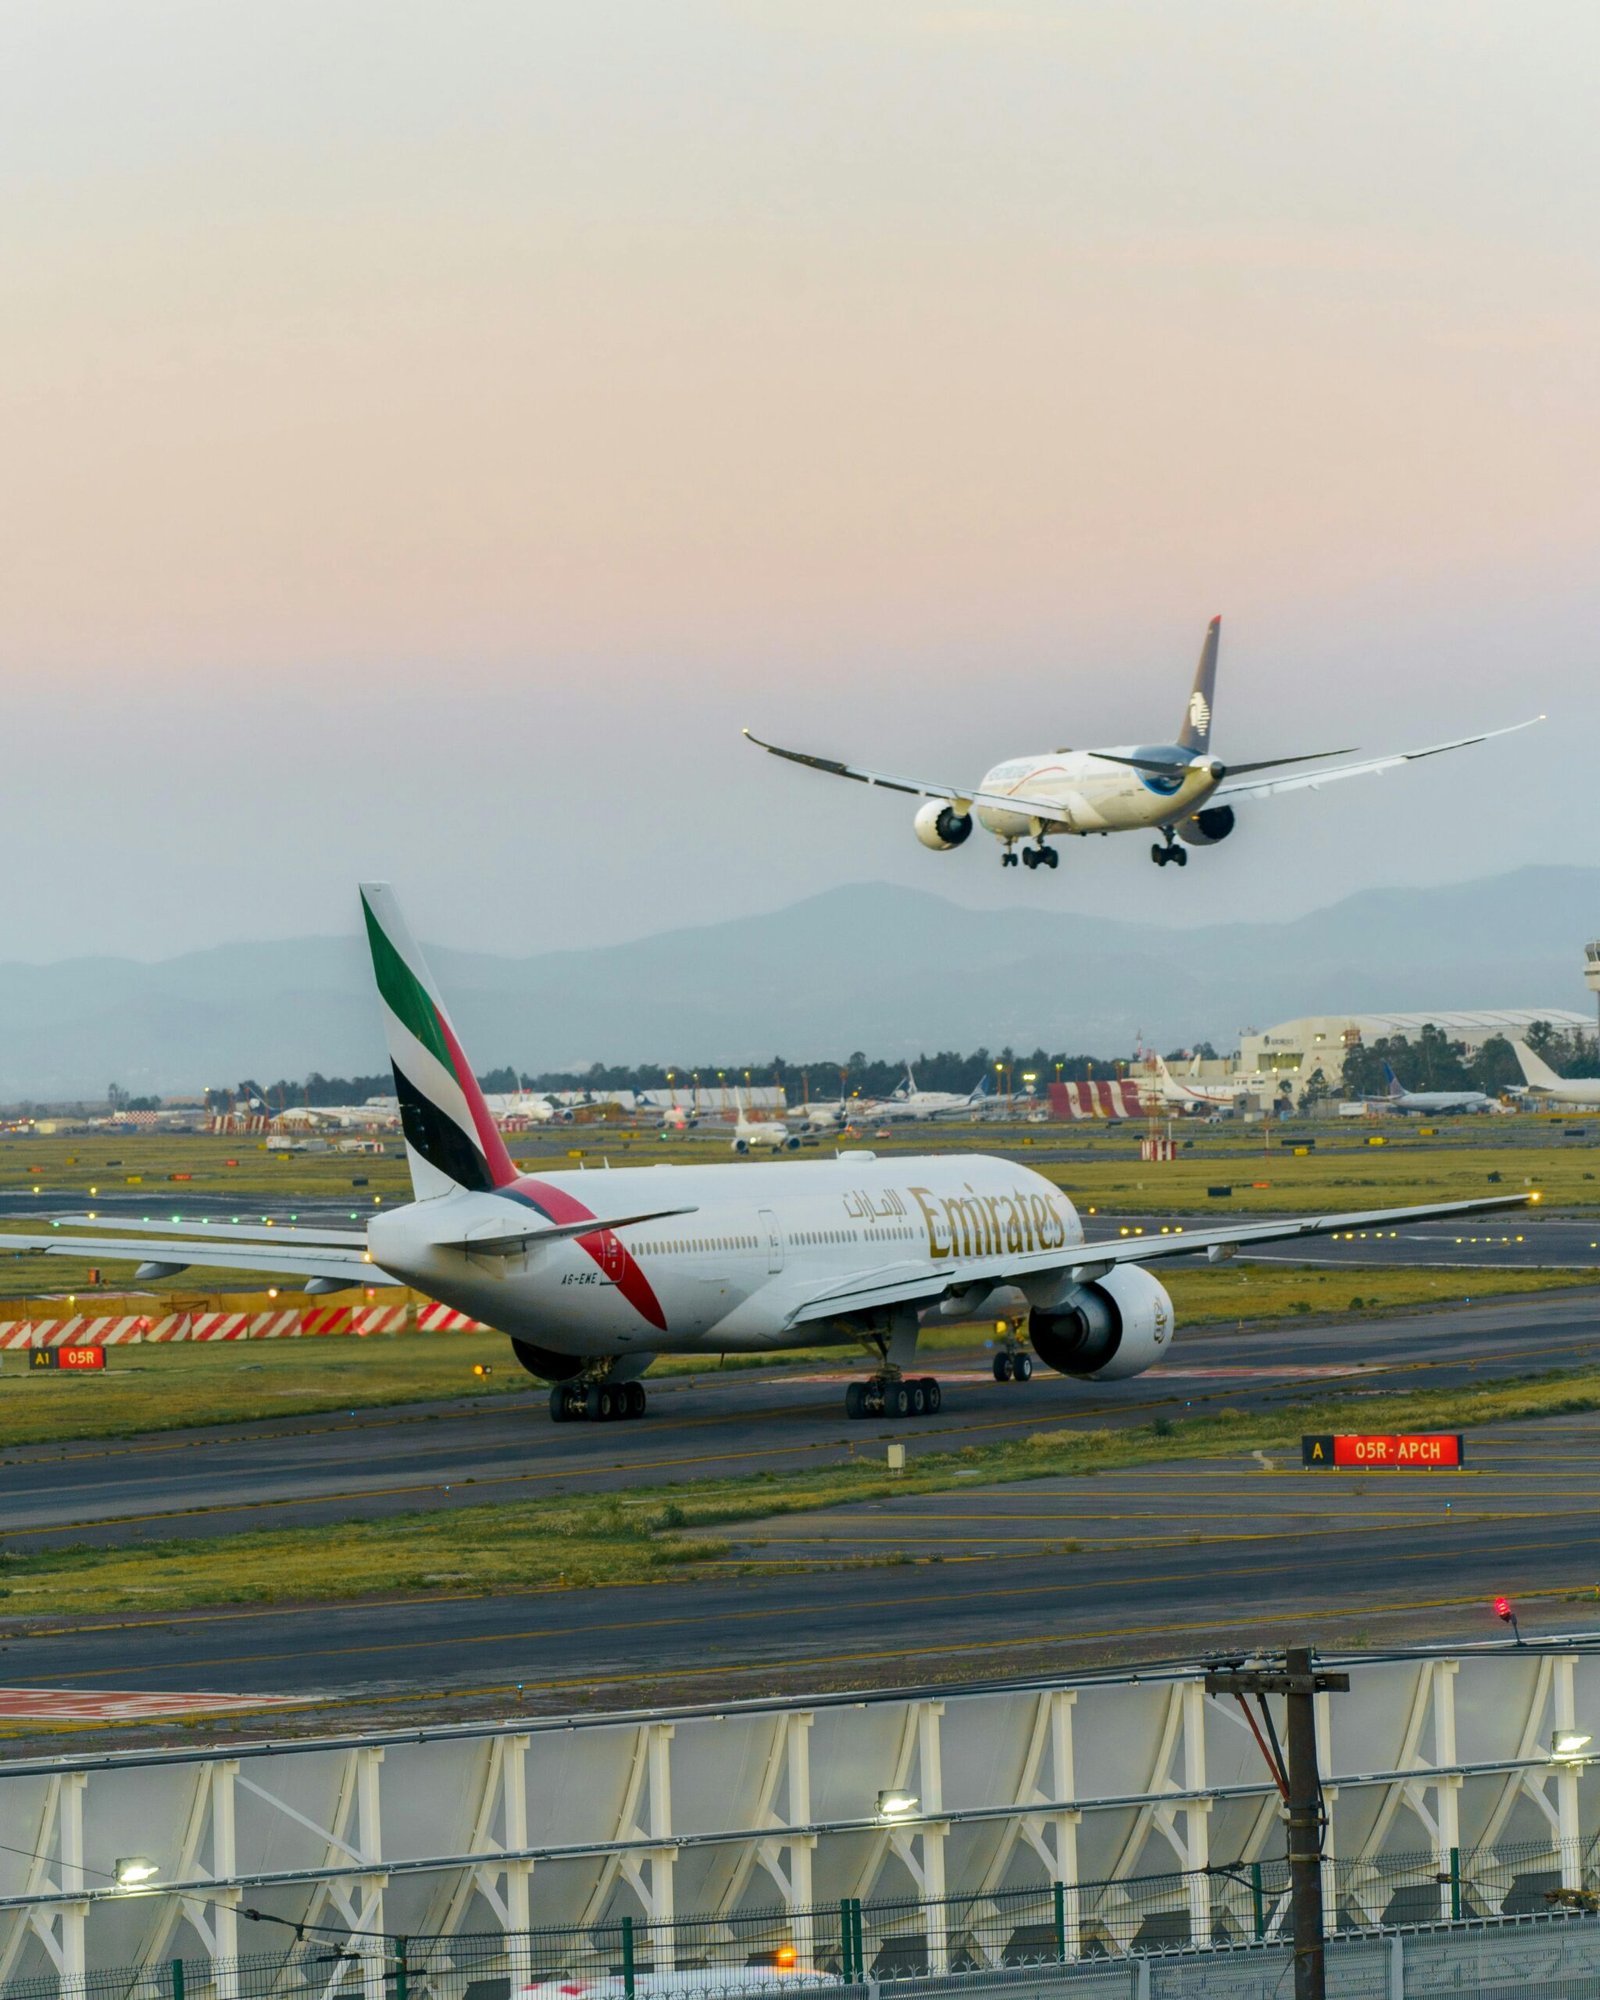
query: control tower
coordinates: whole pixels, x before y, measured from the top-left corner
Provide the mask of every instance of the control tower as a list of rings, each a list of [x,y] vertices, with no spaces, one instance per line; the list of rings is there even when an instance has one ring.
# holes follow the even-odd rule
[[[1600,1010],[1600,939],[1586,944],[1584,975],[1587,986],[1596,999],[1597,1010]]]

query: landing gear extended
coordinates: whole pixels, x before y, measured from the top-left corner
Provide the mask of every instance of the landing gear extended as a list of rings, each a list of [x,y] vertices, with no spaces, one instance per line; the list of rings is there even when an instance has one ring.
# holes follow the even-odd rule
[[[1059,852],[1041,839],[1033,847],[1021,849],[1020,862],[1032,871],[1044,865],[1054,870],[1059,864]],[[1018,866],[1019,855],[1014,845],[1008,842],[1001,855],[1002,866]]]
[[[1186,849],[1176,842],[1172,828],[1162,828],[1165,838],[1165,845],[1156,844],[1151,847],[1151,859],[1156,865],[1165,866],[1171,861],[1180,867],[1186,867],[1188,857]]]
[[[643,1385],[637,1382],[616,1383],[602,1382],[586,1384],[579,1380],[555,1385],[550,1392],[549,1406],[552,1421],[603,1421],[639,1417],[645,1413],[647,1398]]]
[[[845,1392],[845,1414],[853,1420],[873,1417],[905,1418],[936,1414],[942,1406],[942,1395],[939,1383],[933,1378],[913,1378],[879,1375],[864,1383],[850,1383]]]

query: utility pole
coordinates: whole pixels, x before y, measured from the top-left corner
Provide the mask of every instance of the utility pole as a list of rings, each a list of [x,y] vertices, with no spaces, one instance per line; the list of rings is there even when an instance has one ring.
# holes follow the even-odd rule
[[[1322,1892],[1323,1803],[1317,1757],[1314,1696],[1319,1692],[1348,1691],[1348,1673],[1316,1671],[1311,1648],[1287,1648],[1281,1669],[1219,1669],[1205,1674],[1206,1693],[1235,1696],[1260,1744],[1287,1809],[1288,1854],[1293,1935],[1295,2000],[1325,2000],[1324,1918]],[[1265,1697],[1271,1693],[1284,1695],[1287,1713],[1287,1763],[1285,1767]],[[1264,1739],[1247,1705],[1249,1696],[1255,1696],[1267,1729]]]

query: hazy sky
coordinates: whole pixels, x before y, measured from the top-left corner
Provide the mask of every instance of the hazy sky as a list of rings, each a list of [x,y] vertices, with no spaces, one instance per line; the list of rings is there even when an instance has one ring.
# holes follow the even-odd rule
[[[391,876],[427,936],[517,951],[764,909],[846,879],[887,878],[981,901],[1202,919],[1300,908],[1365,884],[1455,879],[1535,859],[1595,858],[1600,506],[1600,12],[1585,4],[1069,4],[1069,0],[639,0],[271,0],[15,0],[0,12],[0,641],[12,858],[0,957],[39,959],[351,928],[357,875]],[[779,766],[741,743],[738,728],[958,783],[1019,750],[1164,737],[1175,725],[1206,617],[1225,612],[1215,747],[1232,758],[1417,744],[1549,709],[1544,730],[1417,771],[1264,804],[1182,874],[1151,868],[1143,840],[1071,843],[1048,878],[1003,876],[990,841],[938,858],[912,841],[909,803]]]

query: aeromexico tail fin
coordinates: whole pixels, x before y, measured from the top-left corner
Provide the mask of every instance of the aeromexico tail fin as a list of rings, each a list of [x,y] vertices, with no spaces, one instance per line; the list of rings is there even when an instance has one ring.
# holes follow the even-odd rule
[[[1176,739],[1178,745],[1189,752],[1200,755],[1209,754],[1213,698],[1221,619],[1219,615],[1212,618],[1208,626],[1182,725]]]
[[[422,956],[388,884],[363,884],[359,893],[383,1015],[414,1192],[420,1201],[464,1188],[483,1192],[512,1183],[518,1177]]]
[[[1406,1095],[1405,1088],[1401,1083],[1389,1062],[1385,1061],[1383,1065],[1384,1073],[1387,1083],[1387,1093],[1391,1098]]]

